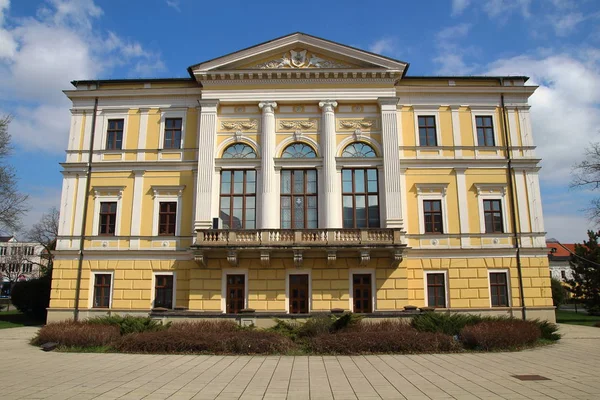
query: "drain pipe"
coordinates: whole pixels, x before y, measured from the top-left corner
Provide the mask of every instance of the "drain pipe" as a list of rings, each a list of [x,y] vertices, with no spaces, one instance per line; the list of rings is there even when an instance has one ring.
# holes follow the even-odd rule
[[[82,214],[83,215],[81,227],[79,253],[77,275],[75,294],[74,321],[79,321],[79,307],[81,283],[83,263],[84,253],[83,254],[86,226],[88,205],[89,201],[89,195],[91,184],[92,160],[93,147],[96,125],[96,119],[98,104],[98,97],[95,98],[92,120],[92,126],[90,140],[89,152],[87,166],[87,176],[85,193]],[[96,89],[99,89],[99,83],[96,84]]]
[[[514,185],[512,159],[510,151],[508,128],[504,98],[504,94],[502,92],[501,97],[502,123],[508,164],[507,169],[508,189],[509,199],[511,206],[511,222],[513,227],[514,239],[514,244],[516,252],[516,258],[519,287],[519,293],[522,310],[522,317],[524,321],[526,318],[526,308],[524,300],[524,294],[521,259],[520,252],[520,243],[519,234],[517,231],[517,220],[516,215],[517,209]],[[501,78],[499,83],[503,86],[505,81]]]

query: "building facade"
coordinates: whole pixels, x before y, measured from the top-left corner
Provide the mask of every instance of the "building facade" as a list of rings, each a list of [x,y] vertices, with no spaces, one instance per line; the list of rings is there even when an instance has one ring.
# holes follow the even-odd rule
[[[19,242],[15,236],[0,236],[0,297],[10,297],[11,288],[17,282],[39,277],[41,267],[47,265],[47,259],[44,255],[44,248],[40,243],[30,242]]]
[[[525,85],[527,77],[407,77],[408,64],[298,32],[187,68],[191,78],[142,80],[74,81],[74,90],[64,91],[73,104],[70,135],[65,163],[58,245],[54,268],[49,321],[112,312],[175,317],[232,317],[241,314],[256,320],[349,309],[370,316],[399,316],[407,306],[522,316],[524,306],[528,317],[554,320],[538,175],[539,164],[532,138],[528,100],[536,87]]]
[[[575,254],[575,244],[562,244],[548,239],[547,246],[548,250],[549,266],[552,279],[553,278],[564,282],[573,279],[573,271],[570,264],[571,254]]]

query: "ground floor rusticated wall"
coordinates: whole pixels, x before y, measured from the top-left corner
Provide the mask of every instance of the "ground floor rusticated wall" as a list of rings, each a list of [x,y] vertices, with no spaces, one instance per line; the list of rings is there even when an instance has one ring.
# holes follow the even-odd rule
[[[100,260],[85,260],[83,265],[79,304],[82,317],[113,312],[146,315],[153,309],[155,274],[173,273],[174,307],[185,312],[222,313],[225,309],[225,280],[227,274],[245,274],[246,296],[246,308],[254,309],[258,313],[270,313],[285,314],[288,309],[288,278],[290,274],[306,273],[309,277],[310,312],[328,312],[333,309],[352,310],[352,273],[371,274],[373,285],[373,314],[403,311],[405,306],[412,305],[418,307],[427,306],[426,272],[440,272],[445,274],[446,307],[449,311],[499,314],[521,316],[518,275],[515,257],[425,258],[407,257],[395,268],[390,258],[373,258],[365,265],[359,265],[358,257],[339,258],[332,264],[328,264],[326,258],[304,258],[302,268],[296,268],[290,258],[271,258],[268,266],[261,265],[260,259],[239,259],[237,268],[230,265],[226,259],[209,259],[206,266],[201,266],[191,260],[158,260],[138,259],[120,260],[113,257]],[[554,319],[547,257],[522,257],[523,286],[528,318]],[[72,318],[76,298],[77,258],[64,258],[57,259],[54,266],[49,321]],[[510,302],[508,307],[491,307],[489,272],[507,271]],[[109,308],[93,309],[93,273],[110,273],[112,277],[110,292],[111,299]]]

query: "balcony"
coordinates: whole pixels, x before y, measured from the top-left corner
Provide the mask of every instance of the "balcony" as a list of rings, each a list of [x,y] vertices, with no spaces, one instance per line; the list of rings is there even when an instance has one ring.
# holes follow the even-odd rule
[[[262,229],[252,230],[198,230],[196,242],[191,248],[196,261],[201,265],[205,265],[208,256],[223,257],[225,252],[229,263],[237,267],[238,256],[242,254],[259,256],[263,265],[269,265],[271,254],[275,253],[283,257],[293,256],[295,266],[301,266],[305,254],[326,253],[329,264],[335,263],[339,251],[347,255],[352,252],[359,256],[360,265],[366,265],[373,254],[389,256],[396,262],[400,262],[402,258],[402,251],[406,246],[404,238],[405,233],[400,229],[325,229],[303,230]]]

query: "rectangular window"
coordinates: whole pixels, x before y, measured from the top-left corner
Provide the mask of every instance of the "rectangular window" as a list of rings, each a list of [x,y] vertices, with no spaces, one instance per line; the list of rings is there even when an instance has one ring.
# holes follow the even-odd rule
[[[420,146],[437,146],[437,140],[436,127],[435,116],[418,116],[419,138],[419,142]]]
[[[7,248],[5,247],[0,247],[0,255],[5,256],[7,253]]]
[[[180,149],[181,147],[182,120],[183,118],[165,118],[164,144],[164,149]]]
[[[485,233],[503,233],[503,220],[501,204],[501,200],[483,200],[484,211],[485,229]]]
[[[234,314],[245,308],[245,275],[227,275],[226,302],[226,312]]]
[[[163,235],[172,236],[176,234],[177,202],[159,202],[159,229],[158,231],[159,235]]]
[[[492,307],[509,307],[508,300],[507,275],[508,274],[504,272],[494,273],[493,272],[489,274],[490,281],[491,299]]]
[[[256,170],[235,170],[233,171],[222,171],[221,175],[220,206],[220,217],[222,220],[224,229],[256,229]]]
[[[368,169],[342,169],[343,213],[343,228],[380,228],[378,193],[378,171],[374,168]]]
[[[566,271],[563,270],[559,272],[561,272],[561,278],[564,280],[566,280]]]
[[[424,200],[423,203],[424,219],[424,223],[425,233],[434,233],[439,234],[443,233],[443,224],[442,207],[441,200]]]
[[[111,274],[95,274],[94,281],[94,287],[93,308],[109,308],[110,306],[111,277]]]
[[[293,314],[302,313],[309,313],[309,275],[305,274],[294,274],[289,276],[289,313]]]
[[[155,296],[154,307],[168,308],[169,309],[173,308],[173,275],[155,275]]]
[[[123,134],[124,124],[124,119],[109,119],[108,122],[107,136],[106,149],[111,150],[122,149]]]
[[[280,198],[281,216],[281,229],[316,229],[318,224],[317,211],[317,170],[281,170],[281,194]]]
[[[428,273],[427,276],[427,286],[428,306],[433,307],[446,308],[446,300],[445,279],[445,275],[442,273]]]
[[[353,283],[352,287],[353,293],[353,308],[355,313],[371,313],[373,309],[372,298],[371,274],[353,274]]]
[[[478,142],[478,146],[495,146],[493,125],[492,116],[475,116],[476,124],[477,136]]]
[[[116,219],[117,202],[100,202],[99,227],[99,235],[115,236]]]

